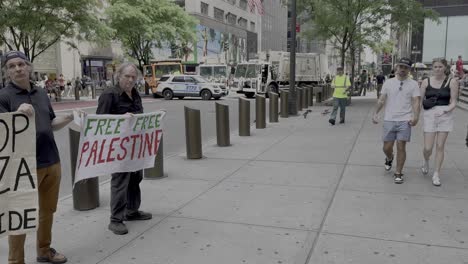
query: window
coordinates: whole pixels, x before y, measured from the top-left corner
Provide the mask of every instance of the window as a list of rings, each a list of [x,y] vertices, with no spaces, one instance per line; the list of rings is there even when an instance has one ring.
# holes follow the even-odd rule
[[[255,25],[256,27],[255,23],[256,22],[250,22],[250,31],[255,32]]]
[[[240,27],[247,29],[247,25],[248,21],[247,20],[243,18],[239,18],[238,23]]]
[[[217,20],[224,22],[224,11],[215,7],[214,10],[214,18]]]
[[[160,82],[166,82],[169,78],[169,76],[163,76],[165,77],[161,77],[159,81]]]
[[[237,16],[231,13],[229,13],[226,15],[227,21],[228,23],[232,25],[236,25]]]
[[[185,76],[187,77],[185,77],[185,82],[188,83],[196,83],[196,80],[194,78],[190,77]]]
[[[208,14],[209,5],[207,3],[201,2],[201,7],[200,5],[201,11],[201,13],[205,15],[209,15]]]
[[[184,77],[182,76],[176,76],[173,78],[173,82],[179,82],[183,83],[184,81]]]
[[[244,10],[247,10],[247,0],[240,0],[239,3],[239,7]]]
[[[227,2],[233,5],[237,4],[236,3],[236,0],[227,0]]]

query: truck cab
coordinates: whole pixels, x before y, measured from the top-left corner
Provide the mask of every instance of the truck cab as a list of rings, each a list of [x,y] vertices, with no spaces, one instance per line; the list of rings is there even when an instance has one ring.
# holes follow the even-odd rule
[[[238,93],[245,94],[246,97],[251,98],[258,94],[264,94],[268,95],[269,92],[273,92],[278,93],[279,89],[277,81],[277,73],[275,68],[270,63],[262,62],[255,62],[251,61],[249,62],[241,63],[237,64],[232,84],[231,84],[230,88]]]
[[[181,60],[161,60],[157,61],[153,61],[148,65],[143,65],[143,70],[144,78],[147,88],[151,89],[151,91],[154,97],[158,97],[158,84],[159,80],[163,75],[167,75],[171,74],[175,75],[182,74],[184,70]]]

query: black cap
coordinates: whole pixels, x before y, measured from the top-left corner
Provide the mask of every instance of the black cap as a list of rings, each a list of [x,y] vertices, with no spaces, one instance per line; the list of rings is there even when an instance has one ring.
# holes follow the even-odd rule
[[[409,67],[412,67],[412,61],[408,58],[402,58],[398,61],[397,65],[401,65]]]
[[[29,62],[29,60],[25,54],[19,51],[7,51],[2,58],[2,67],[4,67],[9,60],[16,58],[20,58],[24,60]]]

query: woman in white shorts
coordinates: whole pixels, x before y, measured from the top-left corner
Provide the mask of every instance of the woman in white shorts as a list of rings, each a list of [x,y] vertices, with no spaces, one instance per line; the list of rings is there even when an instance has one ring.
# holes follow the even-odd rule
[[[425,79],[421,85],[421,97],[423,100],[424,146],[423,152],[424,160],[421,170],[423,174],[429,174],[429,161],[435,141],[436,145],[435,166],[432,180],[433,186],[440,186],[440,171],[444,158],[444,152],[446,140],[448,135],[453,129],[453,111],[456,106],[458,94],[458,83],[455,79],[449,78],[447,74],[448,68],[447,62],[444,58],[433,59],[433,72],[432,77]]]

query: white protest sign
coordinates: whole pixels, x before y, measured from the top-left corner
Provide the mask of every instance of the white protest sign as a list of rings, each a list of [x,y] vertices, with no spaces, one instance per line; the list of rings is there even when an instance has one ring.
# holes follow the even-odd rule
[[[36,163],[36,144],[35,119],[20,113],[5,113],[0,115],[0,237],[8,235],[16,235],[25,233],[36,230],[38,215],[38,199],[37,186]]]
[[[152,167],[154,166],[154,160],[157,154],[161,138],[163,134],[163,125],[162,121],[165,114],[164,110],[150,113],[132,115],[86,115],[81,122],[80,142],[79,146],[75,178],[75,184],[81,180],[118,172],[130,172]]]

